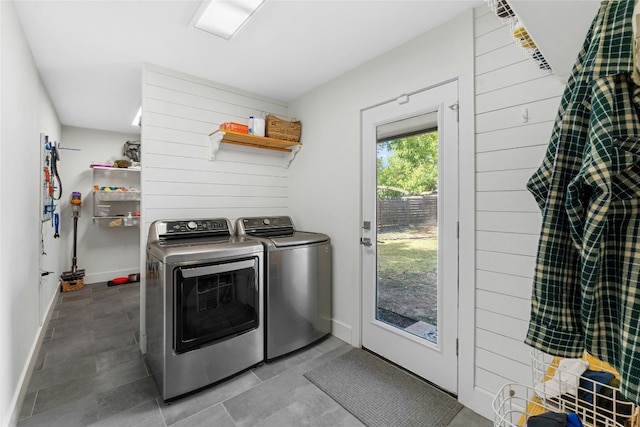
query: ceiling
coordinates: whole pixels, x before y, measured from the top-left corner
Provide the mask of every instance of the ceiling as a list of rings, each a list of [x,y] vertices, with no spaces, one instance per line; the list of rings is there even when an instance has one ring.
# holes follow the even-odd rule
[[[47,1],[17,0],[15,5],[38,69],[63,125],[138,134],[140,128],[130,125],[141,103],[141,70],[143,62],[154,64],[283,101],[289,101],[363,63],[435,27],[483,1],[387,0],[267,0],[247,24],[229,41],[196,29],[190,23],[201,1],[183,0],[119,0],[103,1],[97,0]]]

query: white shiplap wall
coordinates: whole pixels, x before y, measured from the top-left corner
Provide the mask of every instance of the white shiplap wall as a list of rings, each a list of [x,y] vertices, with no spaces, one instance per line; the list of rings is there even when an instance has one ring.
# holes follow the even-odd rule
[[[524,343],[530,312],[530,293],[539,233],[541,214],[533,198],[526,189],[526,182],[542,161],[565,85],[556,76],[539,70],[535,62],[526,56],[515,43],[510,34],[509,26],[504,24],[484,5],[475,9],[476,173],[476,386],[492,395],[506,382],[531,383],[530,350]],[[522,120],[523,111],[527,112],[528,120]]]
[[[149,225],[156,219],[172,219],[224,217],[234,222],[237,217],[287,214],[289,203],[289,170],[283,167],[283,154],[275,151],[221,144],[215,160],[210,160],[209,136],[222,122],[233,121],[246,124],[250,115],[258,116],[264,111],[286,118],[288,109],[287,104],[202,79],[152,65],[144,65],[142,79],[142,168],[141,177],[143,226],[141,230],[141,241],[146,242]],[[145,245],[141,245],[141,272],[145,271]],[[144,311],[144,273],[141,288],[141,307]],[[145,331],[143,311],[141,317],[141,331]],[[144,333],[140,344],[144,352],[145,340]]]
[[[250,115],[258,116],[262,112],[270,112],[285,118],[287,114],[287,104],[190,76],[147,64],[143,72],[143,126],[142,130],[143,184],[143,212],[146,229],[153,220],[173,218],[226,217],[233,220],[239,216],[281,214],[288,208],[288,169],[283,167],[282,154],[273,151],[222,144],[215,161],[209,160],[209,134],[218,128],[219,124],[226,121],[246,123]]]

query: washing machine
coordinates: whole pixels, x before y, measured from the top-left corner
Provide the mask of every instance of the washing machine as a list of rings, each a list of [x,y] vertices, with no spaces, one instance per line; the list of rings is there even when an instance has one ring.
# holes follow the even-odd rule
[[[285,355],[308,345],[331,333],[332,293],[332,255],[330,239],[326,234],[311,232],[297,231],[290,216],[275,216],[273,217],[247,217],[236,219],[236,232],[238,236],[249,236],[260,241],[264,245],[265,253],[265,356],[266,361]]]
[[[160,220],[152,223],[149,230],[146,257],[146,313],[147,359],[163,400],[169,400],[219,381],[263,362],[264,358],[263,285],[263,268],[264,246],[256,240],[236,237],[230,221],[225,218],[206,219]]]

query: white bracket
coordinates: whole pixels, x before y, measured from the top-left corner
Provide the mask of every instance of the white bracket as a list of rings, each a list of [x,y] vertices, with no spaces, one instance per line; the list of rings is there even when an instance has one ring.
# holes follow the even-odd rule
[[[285,153],[283,157],[283,167],[288,168],[298,152],[301,149],[301,145],[298,145],[290,147],[291,151],[290,153]]]
[[[217,131],[209,135],[210,141],[210,147],[209,160],[215,160],[215,158],[219,149],[221,141],[225,134],[225,132]]]

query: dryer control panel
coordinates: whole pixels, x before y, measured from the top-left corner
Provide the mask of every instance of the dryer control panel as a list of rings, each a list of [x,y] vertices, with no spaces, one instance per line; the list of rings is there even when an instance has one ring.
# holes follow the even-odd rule
[[[240,235],[264,236],[285,235],[295,233],[295,229],[291,218],[287,216],[279,216],[277,217],[260,217],[240,218],[237,222],[237,234]]]

